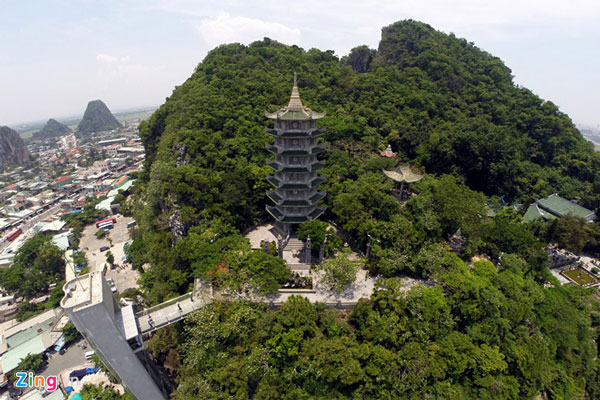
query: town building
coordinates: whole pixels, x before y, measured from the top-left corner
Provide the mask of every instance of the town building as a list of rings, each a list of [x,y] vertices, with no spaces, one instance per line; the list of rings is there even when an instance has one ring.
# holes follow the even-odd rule
[[[20,323],[13,320],[3,323],[0,338],[0,366],[2,374],[2,378],[6,380],[12,371],[17,367],[21,360],[29,354],[41,354],[54,345],[62,337],[62,326],[67,322],[63,318],[63,312],[59,309],[51,310]]]
[[[294,84],[288,105],[278,111],[271,113],[265,113],[267,118],[274,120],[274,128],[266,131],[275,138],[274,143],[266,146],[267,150],[274,154],[274,159],[267,163],[274,170],[274,174],[266,178],[274,187],[274,191],[267,191],[267,196],[275,205],[265,207],[278,223],[279,228],[286,233],[290,233],[292,225],[316,219],[324,212],[325,208],[318,206],[318,202],[325,197],[325,192],[318,192],[317,188],[325,179],[317,175],[317,171],[324,166],[324,162],[317,159],[317,155],[325,151],[325,146],[318,143],[318,138],[324,134],[325,130],[317,127],[316,121],[324,117],[325,113],[318,113],[303,105],[297,88],[296,75],[294,75]]]
[[[71,135],[64,136],[60,138],[60,142],[63,149],[66,151],[73,149],[77,147],[78,147],[78,142],[74,134],[69,134]]]
[[[92,166],[93,173],[96,174],[102,174],[108,172],[109,172],[109,166],[107,162],[108,161],[95,161]]]
[[[106,152],[109,157],[113,157],[117,156],[120,145],[118,144],[113,144],[106,147]]]
[[[100,146],[105,147],[115,144],[119,144],[121,145],[125,144],[128,140],[127,138],[123,137],[119,138],[111,139],[99,141],[97,144]]]
[[[60,177],[54,181],[54,187],[57,189],[59,189],[65,186],[65,185],[72,184],[73,181],[71,177],[67,176],[62,176]]]

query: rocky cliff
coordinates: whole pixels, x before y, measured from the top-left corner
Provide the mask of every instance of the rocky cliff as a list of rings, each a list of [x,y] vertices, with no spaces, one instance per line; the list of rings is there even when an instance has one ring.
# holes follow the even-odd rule
[[[0,167],[4,167],[9,165],[22,164],[31,160],[31,156],[19,134],[11,128],[4,126],[0,126]]]
[[[78,126],[78,133],[83,134],[90,133],[113,130],[122,126],[118,120],[114,117],[106,105],[100,100],[89,101],[83,117]]]
[[[71,131],[68,126],[59,122],[54,119],[49,119],[43,129],[38,132],[34,133],[32,139],[45,139],[54,137],[58,137],[69,134]]]

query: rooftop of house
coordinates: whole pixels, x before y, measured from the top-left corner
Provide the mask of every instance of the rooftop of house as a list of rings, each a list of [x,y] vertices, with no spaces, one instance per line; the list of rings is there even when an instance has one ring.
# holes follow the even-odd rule
[[[63,176],[59,177],[56,181],[55,179],[55,183],[60,183],[70,179],[72,178],[68,176]]]

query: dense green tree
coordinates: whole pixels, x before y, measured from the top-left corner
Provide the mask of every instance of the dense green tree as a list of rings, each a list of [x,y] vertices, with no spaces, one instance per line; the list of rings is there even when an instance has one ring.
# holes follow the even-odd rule
[[[111,251],[107,251],[105,255],[106,259],[106,261],[109,265],[113,265],[115,260],[113,253]]]
[[[263,148],[272,139],[266,134],[263,113],[287,104],[293,70],[299,73],[298,85],[305,104],[328,115],[319,124],[328,129],[322,140],[327,146],[323,170],[326,212],[323,218],[332,222],[352,250],[369,254],[369,272],[385,276],[370,299],[362,299],[350,314],[312,305],[307,299],[293,296],[278,310],[244,302],[211,304],[191,316],[180,333],[168,337],[179,342],[178,352],[158,353],[157,357],[175,356],[180,363],[174,399],[206,398],[211,399],[351,399],[476,399],[593,398],[598,392],[598,361],[594,351],[593,303],[589,293],[576,287],[563,287],[548,274],[540,241],[547,230],[523,224],[510,209],[490,218],[485,207],[485,196],[504,196],[505,201],[528,203],[534,198],[556,192],[594,209],[598,207],[600,157],[558,107],[513,84],[511,72],[501,61],[468,42],[415,21],[402,21],[384,28],[377,52],[360,45],[341,61],[331,51],[306,50],[265,39],[248,45],[230,44],[211,50],[194,72],[139,129],[146,151],[145,170],[140,174],[139,197],[132,206],[139,228],[126,252],[136,267],[149,264],[140,281],[151,304],[188,291],[196,275],[225,290],[274,290],[284,277],[280,263],[265,253],[253,251],[242,234],[267,217],[265,210],[269,154]],[[401,162],[423,167],[428,176],[411,187],[416,194],[400,204],[391,192],[394,183],[380,171],[394,168]],[[571,222],[550,231],[571,248],[582,247],[580,226]],[[465,240],[460,256],[449,252],[448,241],[459,229]],[[425,282],[408,288],[400,275],[406,274]],[[398,155],[395,159],[378,156],[389,143]],[[322,237],[321,222],[311,226],[313,241]],[[470,263],[475,253],[491,260]],[[334,282],[345,281],[343,267]],[[334,264],[344,260],[340,257],[326,261]],[[566,237],[572,229],[576,239]]]
[[[63,252],[51,241],[51,237],[42,233],[38,233],[26,241],[16,253],[12,265],[7,268],[0,270],[0,285],[10,292],[19,295],[31,298],[47,293],[49,284],[64,280],[65,268],[65,263],[63,257]]]
[[[331,289],[340,293],[348,286],[356,281],[358,271],[365,265],[364,260],[357,258],[351,258],[353,257],[349,251],[341,251],[336,254],[334,258],[330,258],[323,261],[316,269],[316,270],[321,272],[320,281]]]
[[[547,224],[545,238],[548,243],[558,243],[561,248],[568,249],[576,254],[580,254],[583,248],[588,241],[592,239],[592,236],[587,228],[587,221],[583,218],[571,215],[567,215],[557,219],[554,219]]]
[[[25,357],[21,359],[14,371],[30,371],[37,372],[41,368],[44,363],[44,358],[42,354],[38,354],[29,353]]]
[[[122,395],[115,389],[109,386],[104,386],[89,384],[89,383],[83,385],[80,393],[83,400],[92,400],[96,399],[109,400],[134,400],[134,397],[127,392]]]

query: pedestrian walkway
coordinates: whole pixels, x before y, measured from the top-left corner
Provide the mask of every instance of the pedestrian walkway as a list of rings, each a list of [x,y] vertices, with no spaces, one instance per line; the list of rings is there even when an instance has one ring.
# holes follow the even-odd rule
[[[144,310],[136,315],[141,334],[145,334],[176,322],[184,318],[191,313],[204,306],[208,302],[201,298],[196,298],[192,301],[187,293],[186,295],[177,298],[175,302],[169,301],[152,308]],[[162,304],[169,303],[165,305]]]
[[[136,318],[140,333],[145,334],[176,322],[184,318],[191,313],[211,302],[213,297],[212,287],[203,283],[200,279],[196,279],[193,291],[189,293],[141,311],[136,314]]]
[[[328,306],[343,308],[353,307],[362,298],[370,298],[375,288],[375,278],[367,276],[367,272],[363,270],[358,272],[356,281],[340,293],[335,292],[318,282],[318,275],[317,280],[314,284],[314,290],[300,290],[296,291],[288,290],[267,297],[236,293],[214,293],[211,287],[197,279],[193,292],[170,300],[137,313],[136,318],[140,333],[146,334],[181,320],[193,312],[210,303],[217,298],[234,300],[247,300],[253,302],[268,304],[273,307],[278,307],[293,295],[305,297],[312,303],[323,303]],[[407,291],[416,284],[428,286],[433,284],[426,280],[403,277],[403,290]],[[193,300],[190,295],[194,293]]]

